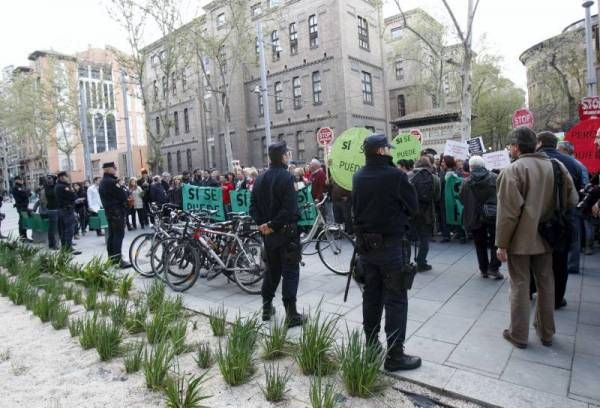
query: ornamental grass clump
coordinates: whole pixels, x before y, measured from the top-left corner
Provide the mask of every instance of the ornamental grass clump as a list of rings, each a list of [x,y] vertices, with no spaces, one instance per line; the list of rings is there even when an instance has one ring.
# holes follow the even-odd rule
[[[127,317],[128,307],[129,301],[125,298],[120,298],[109,303],[110,307],[109,312],[110,318],[113,324],[119,327],[123,326]]]
[[[183,320],[178,320],[170,325],[169,330],[169,337],[173,346],[174,354],[179,355],[186,351],[186,347],[185,343],[187,328],[187,321],[182,319]]]
[[[25,292],[24,296],[24,300],[23,303],[25,306],[27,310],[34,311],[34,309],[38,301],[38,298],[39,294],[37,289],[33,287],[31,287]]]
[[[133,284],[133,279],[134,279],[133,275],[129,275],[122,276],[119,280],[117,289],[117,293],[120,298],[124,299],[128,299],[129,297],[129,292],[131,291]]]
[[[154,346],[150,352],[146,346],[143,362],[143,369],[147,387],[150,389],[157,390],[162,388],[165,386],[168,372],[171,367],[174,356],[174,353],[172,347],[168,341],[163,341]]]
[[[284,320],[273,318],[267,333],[263,337],[262,343],[263,349],[263,353],[262,357],[267,360],[277,359],[285,356],[288,347],[287,342],[288,327]]]
[[[195,358],[194,356],[195,361],[199,368],[206,369],[211,367],[214,361],[211,348],[208,342],[198,343]]]
[[[126,317],[124,325],[128,332],[132,334],[135,334],[143,332],[145,327],[148,314],[148,309],[146,304],[141,300],[137,300],[134,304],[133,308],[128,313]]]
[[[69,319],[68,324],[69,334],[70,332],[71,337],[75,337],[79,336],[82,330],[83,322],[81,318],[76,318],[74,319]]]
[[[207,372],[199,376],[192,376],[188,379],[181,375],[176,374],[174,378],[170,378],[167,382],[165,393],[167,405],[168,408],[202,408],[201,401],[202,401],[211,397],[210,395],[205,395],[202,390],[202,385],[206,380]]]
[[[79,336],[79,340],[81,347],[85,350],[90,349],[94,347],[97,336],[97,316],[94,312],[94,316],[86,316],[83,320],[81,324]]]
[[[323,318],[319,309],[315,314],[311,314],[302,328],[301,335],[298,344],[298,349],[296,355],[296,361],[305,375],[315,375],[319,373],[323,375],[330,374],[335,368],[335,363],[333,357],[333,352],[337,330],[336,326],[340,318],[330,315]]]
[[[51,311],[50,316],[50,320],[52,325],[54,329],[58,330],[62,330],[67,326],[68,322],[68,317],[70,313],[70,309],[68,305],[64,303],[58,303]]]
[[[214,336],[221,337],[225,335],[226,323],[227,313],[223,305],[222,305],[215,309],[211,308],[209,310],[209,324],[212,330]]]
[[[225,349],[223,349],[219,343],[219,349],[217,355],[217,360],[219,368],[224,379],[228,384],[233,386],[243,384],[247,382],[255,371],[254,362],[254,351],[258,337],[259,330],[260,326],[257,317],[253,316],[245,319],[238,317],[232,325],[231,332],[227,340]]]
[[[1,273],[0,274],[0,295],[3,296],[7,296],[9,291],[10,286],[9,282],[9,278],[5,275]]]
[[[94,310],[96,308],[98,291],[96,287],[90,287],[87,291],[83,304],[84,308],[88,311]]]
[[[264,366],[265,378],[265,387],[260,386],[261,389],[266,400],[272,402],[278,402],[283,400],[285,395],[287,385],[291,376],[291,374],[287,368],[284,372],[280,371],[279,365],[272,364]]]
[[[165,297],[160,307],[164,313],[171,315],[175,320],[183,316],[183,299],[181,295],[179,295],[174,298],[170,297]]]
[[[41,295],[39,295],[35,304],[33,307],[33,313],[40,318],[43,323],[50,321],[51,315],[52,310],[60,304],[60,299],[53,294],[44,291]]]
[[[96,330],[95,346],[101,361],[107,361],[118,355],[120,350],[120,346],[122,341],[122,335],[121,328],[113,323],[103,320],[97,323]]]
[[[145,343],[142,341],[138,341],[128,345],[124,359],[125,369],[127,373],[132,373],[136,372],[140,370],[142,365],[145,346]]]
[[[337,404],[336,397],[336,391],[333,383],[322,384],[322,376],[318,375],[311,380],[310,384],[309,393],[309,397],[311,404],[312,408],[335,408]]]
[[[34,288],[31,286],[30,282],[23,278],[19,276],[16,280],[10,283],[8,294],[9,299],[16,305],[23,305],[28,296],[27,295],[31,293]]]
[[[148,306],[150,311],[154,313],[159,310],[162,305],[165,298],[166,288],[164,283],[158,280],[154,280],[150,287],[146,291],[146,297]]]
[[[165,312],[163,309],[158,310],[146,324],[145,329],[148,340],[150,344],[155,344],[160,342],[167,338],[169,334],[169,326],[172,320],[172,316]]]
[[[349,395],[364,398],[373,396],[375,393],[382,390],[384,386],[380,372],[380,368],[385,357],[384,351],[373,346],[368,346],[362,337],[361,333],[357,330],[353,330],[351,334],[349,332],[347,340],[343,340],[338,352],[340,376]]]

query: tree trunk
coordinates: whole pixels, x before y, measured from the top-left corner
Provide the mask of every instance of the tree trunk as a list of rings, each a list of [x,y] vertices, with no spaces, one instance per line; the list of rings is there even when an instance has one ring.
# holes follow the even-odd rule
[[[461,126],[463,131],[460,140],[465,141],[471,137],[471,127],[472,105],[472,100],[471,85],[472,79],[471,75],[472,63],[472,51],[470,49],[465,49],[465,54],[461,68],[462,87],[461,98]]]
[[[224,141],[225,147],[227,164],[227,168],[229,172],[233,173],[234,169],[233,166],[233,161],[232,144],[230,130],[231,126],[231,122],[229,102],[229,97],[225,94],[223,98],[224,105],[223,107],[224,111],[225,127]]]

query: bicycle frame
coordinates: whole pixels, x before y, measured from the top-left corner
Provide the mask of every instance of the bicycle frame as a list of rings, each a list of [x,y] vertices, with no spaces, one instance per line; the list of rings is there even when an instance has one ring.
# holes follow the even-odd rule
[[[325,219],[322,213],[321,209],[328,197],[325,195],[322,201],[316,204],[317,212],[317,217],[309,232],[301,239],[300,244],[304,245],[312,241],[315,237],[318,231],[322,226],[326,225]]]

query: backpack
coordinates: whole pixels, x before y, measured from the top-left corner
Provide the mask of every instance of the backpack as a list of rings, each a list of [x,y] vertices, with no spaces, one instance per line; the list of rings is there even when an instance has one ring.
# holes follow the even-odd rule
[[[419,208],[426,208],[430,207],[433,203],[434,197],[434,184],[433,175],[426,170],[421,170],[419,171],[415,171],[414,175],[409,179],[410,183],[414,186],[419,204]]]
[[[496,185],[496,179],[490,175],[488,175],[484,183],[479,183],[471,187],[476,200],[480,203],[479,206],[480,210],[479,215],[479,220],[482,224],[489,225],[495,225],[497,213],[497,197],[495,193]],[[494,195],[489,193],[494,190]]]
[[[556,159],[551,159],[554,177],[554,189],[553,193],[554,199],[554,208],[549,218],[541,221],[538,227],[538,231],[541,236],[549,245],[553,250],[562,252],[567,251],[571,243],[573,231],[572,232],[571,222],[568,211],[563,200],[563,187],[564,183],[562,174],[559,163]]]

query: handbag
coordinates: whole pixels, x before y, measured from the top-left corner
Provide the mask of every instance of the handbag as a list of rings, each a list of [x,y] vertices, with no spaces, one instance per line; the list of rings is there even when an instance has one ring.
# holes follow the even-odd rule
[[[538,231],[541,236],[549,245],[554,251],[561,252],[568,250],[572,240],[572,230],[571,221],[563,202],[563,179],[559,164],[555,159],[551,159],[554,177],[554,199],[555,203],[554,208],[549,218],[540,222],[538,226]]]

